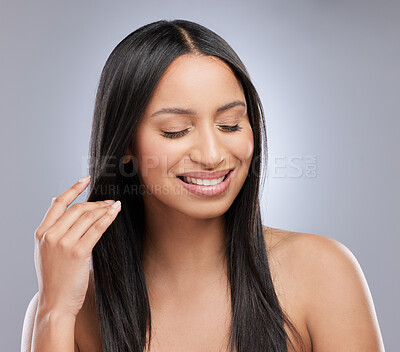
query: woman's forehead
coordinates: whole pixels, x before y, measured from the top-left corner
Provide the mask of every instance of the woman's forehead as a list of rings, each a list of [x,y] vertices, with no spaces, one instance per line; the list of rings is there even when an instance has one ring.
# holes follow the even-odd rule
[[[167,108],[166,104],[181,105],[182,107],[191,108],[190,105],[215,104],[219,106],[223,103],[234,100],[244,100],[244,96],[242,88],[239,82],[229,66],[220,59],[212,56],[198,55],[182,55],[174,60],[163,75],[157,85],[148,106],[149,110]]]

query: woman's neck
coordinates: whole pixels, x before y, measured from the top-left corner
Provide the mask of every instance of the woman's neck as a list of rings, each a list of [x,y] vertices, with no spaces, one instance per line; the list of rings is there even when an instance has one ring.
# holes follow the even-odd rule
[[[163,287],[169,290],[181,291],[196,290],[226,275],[225,230],[225,219],[223,215],[212,219],[196,219],[180,212],[162,209],[154,205],[146,207],[145,218],[145,236],[143,254],[143,266],[147,281],[159,287]]]

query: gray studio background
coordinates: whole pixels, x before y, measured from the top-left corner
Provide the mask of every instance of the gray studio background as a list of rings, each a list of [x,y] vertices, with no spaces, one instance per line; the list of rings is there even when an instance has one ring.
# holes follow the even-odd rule
[[[1,272],[0,351],[19,351],[22,325],[27,304],[38,289],[33,259],[33,235],[53,197],[62,192],[85,174],[94,97],[101,70],[112,49],[128,34],[140,26],[155,20],[181,18],[196,21],[219,33],[238,53],[246,65],[263,101],[267,119],[269,156],[268,179],[265,183],[262,202],[263,223],[273,227],[328,236],[345,244],[356,256],[366,276],[374,301],[386,349],[393,352],[397,348],[400,287],[399,231],[398,226],[400,169],[399,165],[400,9],[399,1],[178,1],[43,1],[2,1],[0,11],[0,51],[1,183],[2,187],[0,264]]]

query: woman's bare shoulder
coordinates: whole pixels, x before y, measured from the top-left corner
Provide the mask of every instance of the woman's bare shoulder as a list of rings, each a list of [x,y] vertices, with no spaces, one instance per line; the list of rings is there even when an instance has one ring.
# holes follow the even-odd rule
[[[383,346],[372,298],[365,278],[357,260],[351,251],[343,244],[336,240],[325,236],[309,233],[302,233],[263,226],[263,230],[271,273],[278,296],[285,310],[298,326],[303,337],[311,339],[307,342],[314,351],[361,350],[384,351]],[[101,351],[101,341],[94,297],[94,281],[91,273],[88,291],[84,304],[77,318],[76,331],[76,340],[81,352]]]
[[[263,226],[265,242],[267,251],[270,255],[271,259],[282,261],[283,258],[285,263],[289,263],[296,266],[299,266],[304,269],[312,269],[316,267],[316,264],[349,264],[356,265],[357,261],[351,251],[342,243],[332,238],[318,234],[297,232]],[[307,276],[311,272],[305,272]]]
[[[313,350],[322,350],[326,351],[347,350],[384,351],[383,343],[371,294],[367,282],[360,265],[352,252],[342,243],[334,239],[321,235],[296,232],[264,227],[265,243],[272,262],[272,270],[283,282],[283,290],[296,290],[296,300],[301,297],[307,329],[312,340]]]
[[[269,251],[290,251],[300,249],[298,246],[301,246],[301,249],[305,249],[314,250],[316,245],[343,246],[341,243],[331,238],[321,235],[310,233],[305,233],[263,226],[264,237],[266,241],[267,249]]]

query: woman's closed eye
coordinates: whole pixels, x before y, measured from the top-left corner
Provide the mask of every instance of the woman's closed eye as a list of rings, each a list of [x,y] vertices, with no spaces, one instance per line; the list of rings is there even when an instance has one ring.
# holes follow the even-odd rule
[[[167,138],[176,138],[180,137],[184,135],[188,132],[189,129],[186,129],[181,131],[175,132],[163,132],[163,134],[162,135]],[[233,132],[239,131],[243,128],[237,124],[233,126],[231,126],[225,125],[220,127],[226,131]]]

